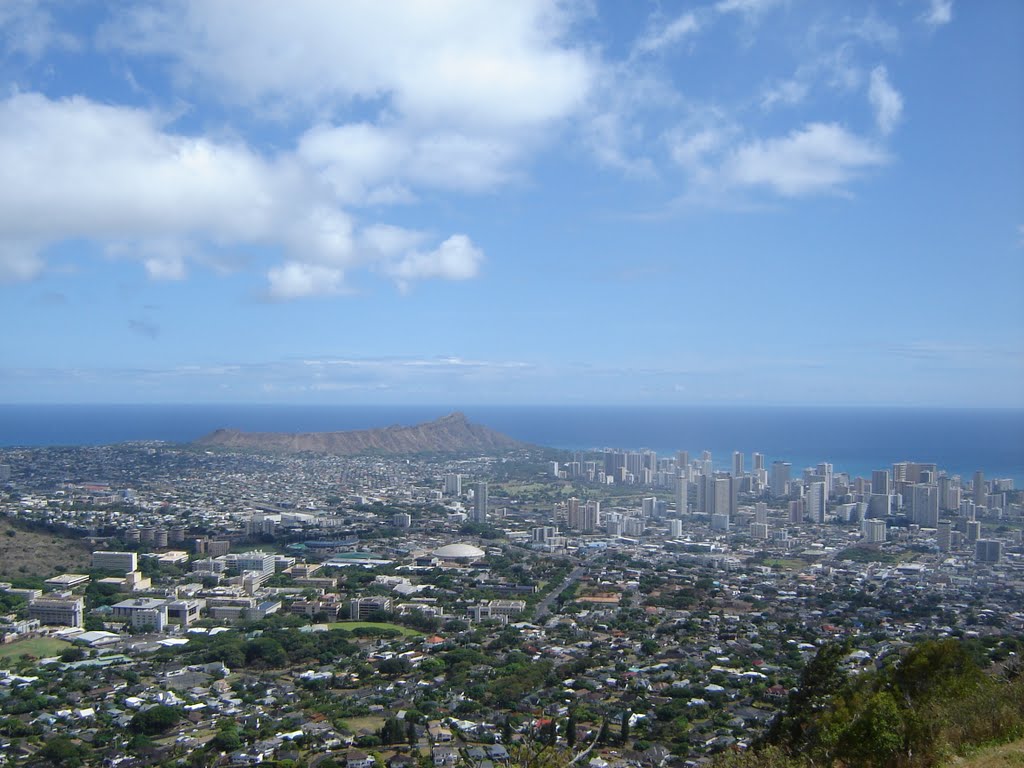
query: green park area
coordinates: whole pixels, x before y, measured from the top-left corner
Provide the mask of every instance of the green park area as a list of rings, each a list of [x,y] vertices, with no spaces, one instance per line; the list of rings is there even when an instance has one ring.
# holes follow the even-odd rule
[[[49,638],[33,638],[14,642],[10,644],[0,646],[0,661],[16,660],[25,655],[37,658],[45,658],[59,655],[65,649],[71,647],[70,643],[60,640]]]
[[[392,623],[382,622],[358,621],[344,621],[332,623],[328,625],[329,629],[343,629],[352,632],[359,630],[371,630],[396,631],[407,637],[421,635],[422,633],[415,630]]]

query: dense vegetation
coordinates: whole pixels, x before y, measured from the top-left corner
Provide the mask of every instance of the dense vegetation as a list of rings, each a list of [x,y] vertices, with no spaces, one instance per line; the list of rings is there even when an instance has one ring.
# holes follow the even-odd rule
[[[823,647],[804,670],[799,685],[761,743],[748,753],[720,757],[720,765],[732,768],[798,768],[826,765],[912,768],[938,765],[951,756],[965,753],[979,746],[1024,737],[1024,671],[1018,659],[984,671],[962,642],[950,639],[920,643],[901,655],[894,654],[877,669],[850,676],[844,668],[848,648],[838,644]]]

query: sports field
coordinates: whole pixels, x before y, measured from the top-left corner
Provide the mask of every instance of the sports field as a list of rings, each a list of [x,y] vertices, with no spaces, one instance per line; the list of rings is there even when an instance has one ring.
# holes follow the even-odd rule
[[[72,645],[68,642],[50,638],[31,638],[0,646],[0,660],[15,660],[26,654],[38,658],[45,658],[59,655],[64,650]]]

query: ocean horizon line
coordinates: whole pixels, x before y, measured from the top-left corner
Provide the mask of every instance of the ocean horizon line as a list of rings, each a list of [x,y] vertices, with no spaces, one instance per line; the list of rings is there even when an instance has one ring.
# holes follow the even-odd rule
[[[572,409],[603,408],[650,410],[724,409],[757,410],[883,410],[912,411],[1015,412],[1024,413],[1024,406],[992,405],[869,404],[773,403],[725,402],[703,403],[625,403],[605,402],[583,403],[465,403],[461,404],[421,402],[395,403],[378,402],[370,403],[323,403],[251,401],[180,401],[152,402],[64,402],[33,401],[29,402],[0,402],[0,408],[43,407],[58,407],[62,408],[91,407],[205,407],[229,408],[234,407],[257,408],[331,408],[354,409],[361,408],[384,409],[438,409],[450,412],[460,412],[466,409],[491,408],[499,409],[510,408]]]

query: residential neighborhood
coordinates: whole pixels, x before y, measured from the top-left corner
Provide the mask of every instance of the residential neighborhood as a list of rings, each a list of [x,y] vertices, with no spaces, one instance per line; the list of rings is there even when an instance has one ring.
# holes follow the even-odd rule
[[[151,765],[458,766],[499,767],[538,745],[581,753],[593,768],[705,764],[717,754],[749,748],[784,707],[808,662],[825,646],[842,642],[847,675],[878,669],[921,638],[958,637],[995,663],[1024,654],[1024,560],[1021,494],[1005,481],[951,477],[932,465],[905,463],[869,479],[848,477],[824,464],[780,485],[757,457],[753,470],[715,471],[710,459],[610,452],[575,455],[530,448],[491,457],[340,457],[212,450],[159,442],[100,447],[0,449],[3,575],[0,593],[0,764],[140,766]],[[29,556],[42,537],[61,540],[63,555],[43,561]]]

